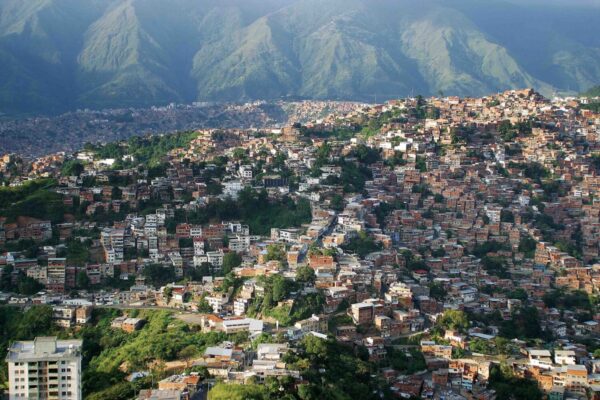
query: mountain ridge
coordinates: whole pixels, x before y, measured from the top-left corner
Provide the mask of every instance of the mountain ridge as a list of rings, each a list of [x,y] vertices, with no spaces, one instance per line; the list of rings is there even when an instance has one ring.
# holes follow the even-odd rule
[[[92,0],[84,2],[73,0],[0,0],[0,112],[9,115],[45,113],[50,114],[80,108],[103,108],[158,105],[172,102],[269,100],[287,98],[369,100],[398,97],[419,93],[426,95],[439,93],[474,96],[517,87],[533,87],[547,95],[557,92],[578,93],[600,82],[600,39],[593,32],[593,26],[600,26],[600,17],[595,2],[581,2],[574,8],[555,1],[550,8],[531,0],[516,3],[506,0],[457,0],[450,3],[439,0],[424,0],[417,3],[407,0],[382,0],[375,3],[364,0],[223,0],[174,0],[167,3],[160,0]]]

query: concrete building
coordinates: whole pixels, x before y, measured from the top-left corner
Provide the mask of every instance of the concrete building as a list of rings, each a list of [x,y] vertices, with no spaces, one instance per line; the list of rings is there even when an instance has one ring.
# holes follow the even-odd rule
[[[6,359],[9,373],[9,400],[36,399],[77,400],[82,399],[81,384],[81,356],[82,340],[59,340],[55,337],[37,337],[34,341],[15,341],[9,349]]]
[[[47,273],[47,284],[46,286],[48,290],[57,292],[62,293],[65,291],[66,275],[66,258],[51,258],[48,260]]]
[[[352,304],[349,310],[349,314],[352,318],[355,324],[367,324],[372,322],[374,314],[373,311],[373,304],[369,303],[355,303],[357,304]]]

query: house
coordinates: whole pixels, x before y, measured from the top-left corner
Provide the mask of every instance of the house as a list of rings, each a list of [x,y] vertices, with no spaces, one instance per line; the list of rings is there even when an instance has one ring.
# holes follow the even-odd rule
[[[257,348],[257,356],[258,360],[262,360],[279,361],[288,351],[288,344],[286,343],[281,344],[275,343],[260,343]]]
[[[554,359],[556,364],[563,365],[575,365],[576,363],[576,356],[574,351],[572,350],[555,350],[554,355]]]
[[[229,319],[223,320],[222,324],[223,332],[227,333],[227,334],[231,333],[242,332],[259,333],[263,331],[263,321],[250,318],[233,318]]]
[[[120,329],[128,333],[131,333],[142,328],[146,321],[144,319],[136,318],[131,318],[124,316],[122,317],[118,317],[114,319],[111,323],[111,328]]]
[[[295,323],[294,327],[300,330],[304,334],[311,331],[322,333],[326,333],[328,329],[328,320],[326,316],[322,315],[317,316],[313,314],[311,317],[304,320],[298,321]]]
[[[189,375],[173,375],[162,380],[158,384],[158,389],[163,390],[177,390],[183,393],[187,393],[191,397],[197,392],[200,387],[201,379],[198,374],[193,374]]]
[[[145,389],[140,391],[139,396],[136,398],[139,400],[189,400],[189,396],[179,390],[163,389]]]
[[[91,320],[92,311],[92,307],[90,306],[77,307],[75,316],[76,320],[76,324],[81,325],[83,325],[87,323]]]
[[[353,320],[355,324],[359,325],[368,324],[373,321],[374,313],[374,308],[372,303],[356,303],[352,304],[349,310],[349,313]]]
[[[532,349],[528,349],[527,352],[530,365],[538,367],[542,369],[552,369],[552,358],[551,354],[549,350]]]
[[[232,348],[219,347],[215,346],[210,346],[212,347],[207,347],[204,353],[204,359],[211,362],[229,362],[232,360],[233,350]]]

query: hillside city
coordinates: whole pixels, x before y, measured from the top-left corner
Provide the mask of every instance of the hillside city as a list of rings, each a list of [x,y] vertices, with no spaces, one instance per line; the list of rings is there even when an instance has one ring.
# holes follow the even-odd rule
[[[255,101],[247,103],[230,103],[196,102],[189,104],[170,103],[166,105],[146,108],[125,108],[98,110],[83,109],[54,116],[34,116],[26,118],[11,118],[0,113],[0,140],[2,144],[2,153],[17,153],[29,159],[55,152],[75,152],[89,142],[107,143],[127,139],[133,135],[160,134],[208,128],[262,128],[270,126],[283,126],[294,123],[311,121],[329,113],[340,112],[349,112],[363,105],[359,103],[335,101],[314,101],[278,102]]]
[[[218,127],[184,130],[172,134],[116,137],[97,143],[73,142],[59,153],[50,143],[47,154],[33,158],[11,151],[0,157],[0,357],[0,389],[10,398],[183,400],[188,399],[478,399],[600,399],[600,98],[545,98],[531,88],[472,98],[419,96],[378,104],[297,102],[289,124],[248,128]]]

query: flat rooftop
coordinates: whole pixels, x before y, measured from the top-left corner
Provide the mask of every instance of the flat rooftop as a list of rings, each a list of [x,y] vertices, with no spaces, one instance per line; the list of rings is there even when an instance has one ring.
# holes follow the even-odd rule
[[[83,340],[59,340],[55,337],[37,337],[32,341],[19,341],[13,342],[8,350],[6,361],[11,362],[24,361],[24,362],[48,359],[68,359],[80,354]]]

